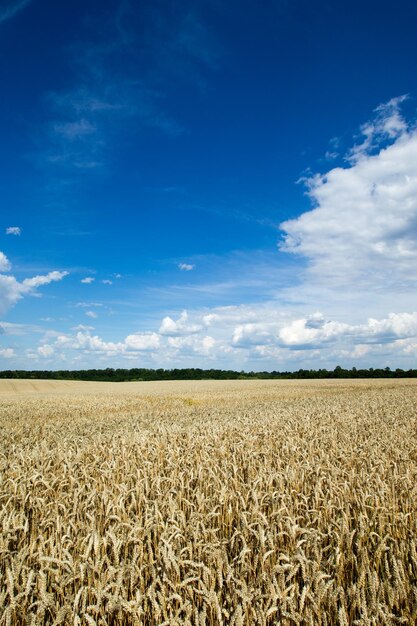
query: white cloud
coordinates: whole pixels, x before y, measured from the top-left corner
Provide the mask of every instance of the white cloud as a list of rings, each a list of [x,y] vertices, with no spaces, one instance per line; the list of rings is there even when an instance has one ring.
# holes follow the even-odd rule
[[[191,355],[196,356],[213,357],[217,343],[214,337],[207,335],[163,336],[155,332],[139,332],[128,335],[122,341],[110,342],[90,333],[90,327],[80,325],[72,329],[78,331],[74,334],[60,334],[51,332],[43,339],[48,341],[47,345],[53,348],[56,358],[67,357],[69,352],[80,351],[86,354],[105,354],[110,357],[130,358],[136,355],[142,358],[160,358],[163,362],[172,358],[183,358]],[[44,356],[49,356],[50,349],[45,350],[44,342],[38,349],[38,353]]]
[[[15,353],[13,349],[11,348],[3,348],[5,349],[0,349],[0,357],[7,358],[5,359],[12,358],[15,356]]]
[[[178,267],[181,271],[191,271],[195,269],[195,264],[181,263],[180,264],[179,262]]]
[[[103,283],[101,284],[112,285],[113,283],[113,281],[107,279],[103,279],[101,282]]]
[[[203,350],[207,352],[211,351],[214,347],[216,343],[214,338],[210,336],[205,336],[202,340],[202,346]]]
[[[95,281],[95,278],[93,277],[86,277],[80,280],[80,282],[84,284],[90,284]]]
[[[413,357],[417,357],[417,341],[414,341],[405,339],[403,340],[399,340],[396,344],[400,346],[404,353]]]
[[[238,325],[234,330],[232,340],[233,344],[238,347],[248,347],[254,345],[267,345],[274,341],[274,339],[267,324],[263,323],[249,323]]]
[[[350,166],[334,168],[325,174],[311,177],[307,182],[309,195],[315,208],[294,219],[282,223],[281,228],[284,232],[284,239],[280,246],[281,250],[303,256],[309,261],[303,288],[308,281],[351,289],[396,289],[400,285],[417,285],[415,269],[417,258],[417,130],[407,129],[397,110],[401,98],[380,109],[379,118],[366,129],[366,144],[356,150],[355,159]],[[381,134],[394,141],[375,154],[367,154],[374,142]]]
[[[6,272],[10,271],[11,267],[10,261],[8,259],[4,253],[0,251],[0,272]]]
[[[417,337],[417,312],[411,313],[390,314],[387,318],[378,320],[370,317],[366,324],[353,325],[335,321],[326,321],[320,313],[316,313],[308,318],[296,319],[279,331],[278,337],[281,345],[288,347],[314,347],[348,338],[350,342],[371,343],[391,343],[407,337]]]
[[[355,359],[361,359],[365,356],[370,352],[371,348],[369,345],[363,344],[359,344],[354,347],[354,348],[350,356]]]
[[[188,324],[188,315],[186,311],[183,311],[177,321],[168,316],[163,319],[159,331],[160,335],[173,336],[178,336],[187,335],[199,332],[203,326],[195,324]]]
[[[98,314],[95,312],[91,310],[89,310],[85,312],[85,314],[86,316],[92,319],[94,319],[98,318]]]
[[[75,336],[65,335],[61,335],[57,337],[55,345],[59,348],[69,348],[75,350],[84,350],[88,352],[96,352],[115,353],[124,352],[125,348],[124,344],[120,342],[107,342],[98,336],[94,336],[87,332],[83,332],[79,331]]]
[[[54,348],[51,345],[45,344],[37,348],[38,353],[42,356],[42,357],[47,358],[51,356],[54,352]]]
[[[393,98],[386,103],[380,105],[375,109],[376,115],[373,120],[369,121],[361,126],[361,134],[364,138],[362,143],[354,146],[350,153],[349,157],[351,161],[356,161],[366,156],[373,150],[379,147],[381,142],[399,137],[407,131],[407,124],[400,111],[400,106],[408,97],[406,94],[398,97]]]
[[[368,321],[368,327],[371,335],[380,339],[384,339],[388,340],[398,338],[412,337],[417,336],[417,312],[411,313],[403,313],[397,314],[391,313],[386,319],[378,320],[371,318]]]
[[[138,333],[129,335],[125,339],[125,343],[127,347],[136,350],[154,350],[159,348],[160,342],[160,336],[156,333]]]
[[[216,344],[216,342],[214,338],[210,336],[201,336],[191,335],[193,336],[172,337],[168,337],[165,351],[166,355],[171,353],[171,356],[179,356],[186,357],[190,355],[205,356],[209,356]]]
[[[40,275],[30,278],[25,279],[21,282],[17,281],[15,277],[10,275],[0,274],[0,313],[4,313],[13,306],[26,295],[34,295],[39,287],[62,280],[69,273],[65,271],[61,272],[57,271],[53,271],[45,275]]]
[[[304,319],[297,319],[293,321],[287,326],[281,329],[278,336],[282,345],[289,347],[297,347],[301,346],[305,347],[313,345],[314,346],[320,343],[324,343],[348,333],[350,329],[349,325],[333,321],[326,321],[321,317],[316,314],[310,318]]]
[[[209,326],[216,323],[220,318],[219,314],[214,313],[211,313],[204,315],[202,319],[204,325],[208,327]]]
[[[22,231],[21,232],[21,228],[17,226],[12,226],[14,227],[7,227],[6,230],[6,234],[9,235],[13,235],[20,236]]]
[[[41,286],[46,285],[50,283],[59,281],[70,273],[66,271],[53,271],[45,275],[38,275],[34,277],[22,280],[22,285],[29,289],[35,289]]]
[[[88,330],[81,330],[74,335],[59,335],[55,341],[55,348],[60,351],[65,350],[80,350],[92,353],[106,353],[110,355],[125,355],[129,352],[145,352],[159,349],[160,339],[159,334],[153,333],[137,333],[127,336],[124,341],[116,342],[107,342],[97,335],[91,335]]]

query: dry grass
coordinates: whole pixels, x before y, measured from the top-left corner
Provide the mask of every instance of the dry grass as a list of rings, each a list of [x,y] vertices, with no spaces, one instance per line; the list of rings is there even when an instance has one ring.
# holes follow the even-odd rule
[[[34,624],[134,624],[148,626],[354,625],[417,624],[417,472],[416,431],[417,385],[414,381],[298,382],[255,381],[121,384],[55,383],[45,390],[46,382],[14,381],[15,389],[0,381],[0,625]]]

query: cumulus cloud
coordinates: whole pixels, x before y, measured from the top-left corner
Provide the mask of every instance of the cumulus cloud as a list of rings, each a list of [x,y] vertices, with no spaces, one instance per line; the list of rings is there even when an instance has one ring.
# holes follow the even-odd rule
[[[209,316],[209,322],[212,334],[217,338],[217,346],[231,347],[246,351],[247,356],[271,358],[273,354],[281,358],[285,353],[289,355],[293,351],[313,354],[317,350],[323,354],[333,350],[339,350],[339,355],[348,354],[353,357],[363,357],[377,346],[389,345],[392,350],[405,352],[413,339],[417,338],[417,312],[392,313],[382,318],[370,317],[362,323],[356,324],[334,319],[327,319],[323,313],[316,312],[304,317],[296,317],[288,311],[285,315],[277,304],[270,303],[269,305],[254,305],[250,307],[227,307],[202,316],[203,321]],[[227,329],[231,327],[231,341],[227,341]],[[255,317],[260,321],[252,321]],[[350,352],[346,350],[351,346]]]
[[[234,330],[232,338],[232,342],[234,346],[247,348],[247,347],[255,345],[267,345],[274,342],[274,337],[267,323],[248,323],[246,324],[239,324]]]
[[[366,324],[354,325],[330,320],[326,321],[321,313],[317,313],[309,318],[296,319],[279,331],[278,337],[281,345],[292,348],[307,347],[314,347],[348,338],[351,342],[370,343],[390,343],[404,338],[417,336],[417,312],[396,314],[392,313],[386,318],[378,320],[370,317]]]
[[[216,344],[215,339],[211,336],[200,336],[190,335],[192,336],[180,337],[167,337],[166,353],[171,356],[179,356],[186,357],[192,355],[205,356],[209,356]]]
[[[382,341],[388,341],[400,338],[413,337],[417,336],[417,312],[411,313],[401,313],[399,314],[391,313],[387,318],[379,320],[371,318],[368,321],[367,327],[371,336]]]
[[[17,303],[21,299],[26,295],[32,295],[36,294],[39,287],[62,280],[69,273],[65,271],[53,271],[45,275],[38,275],[34,277],[25,279],[21,282],[11,275],[0,274],[0,313],[4,313]]]
[[[71,329],[77,332],[67,334],[51,333],[47,334],[36,352],[43,357],[48,357],[53,354],[58,358],[68,356],[71,352],[76,351],[86,354],[96,354],[109,357],[119,357],[125,359],[132,359],[135,355],[138,357],[167,359],[197,356],[211,357],[217,344],[216,339],[209,335],[201,334],[178,335],[174,336],[169,335],[165,336],[155,332],[138,332],[128,335],[121,341],[107,341],[98,335],[93,335],[90,331],[92,327],[79,325]],[[181,320],[186,321],[184,313]]]
[[[379,148],[381,142],[394,139],[400,136],[407,131],[407,124],[400,110],[401,105],[408,97],[406,94],[393,98],[386,103],[379,105],[375,110],[375,117],[361,126],[361,134],[363,138],[362,142],[356,145],[350,150],[348,158],[354,162],[367,156],[371,151]]]
[[[37,348],[37,350],[40,355],[45,358],[48,358],[54,354],[54,349],[51,345],[45,344],[41,346]]]
[[[363,344],[359,344],[354,347],[354,348],[351,353],[350,356],[355,359],[361,359],[365,356],[370,352],[371,348],[369,345]]]
[[[399,284],[417,284],[414,268],[417,260],[417,131],[405,123],[398,110],[403,98],[397,98],[378,108],[377,119],[361,128],[366,140],[355,149],[350,166],[335,168],[323,175],[315,175],[307,180],[308,193],[315,208],[294,219],[282,222],[283,240],[280,245],[282,251],[304,256],[308,262],[306,280],[313,280],[337,286],[348,286],[353,289],[361,288],[395,288]],[[374,154],[372,149],[381,137],[388,141],[387,145]]]
[[[92,319],[94,319],[98,318],[98,314],[95,312],[91,310],[89,310],[85,312],[85,314],[86,316]]]
[[[86,277],[80,280],[80,282],[84,284],[90,284],[95,281],[95,278],[93,277]]]
[[[366,358],[376,357],[386,359],[387,352],[400,358],[413,357],[417,352],[417,312],[392,313],[383,318],[370,318],[361,324],[351,324],[339,320],[326,318],[321,312],[315,312],[308,316],[296,318],[284,317],[277,305],[272,306],[264,321],[223,324],[220,309],[214,309],[212,315],[216,315],[216,323],[210,327],[210,334],[207,334],[207,326],[192,323],[184,315],[179,319],[189,327],[199,326],[200,330],[192,333],[163,334],[151,331],[133,333],[118,341],[109,341],[91,333],[92,327],[80,325],[74,328],[75,334],[51,333],[43,339],[54,349],[55,358],[66,357],[73,351],[109,358],[132,359],[136,357],[146,358],[148,365],[158,361],[163,366],[193,362],[197,366],[201,366],[201,359],[206,358],[222,367],[232,367],[239,369],[256,366],[260,368],[283,369],[303,367],[309,362],[311,367],[329,366],[345,359],[362,361]],[[235,312],[236,319],[245,319],[238,307],[226,307],[230,319]],[[201,322],[208,312],[193,312],[193,322]],[[40,356],[51,356],[45,352],[43,343],[38,351]],[[246,319],[250,319],[256,309],[255,305],[247,314]],[[261,310],[265,313],[266,308],[264,304]]]
[[[288,319],[288,316],[284,317],[278,308],[271,307],[269,315],[257,315],[263,321],[240,323],[234,327],[232,338],[232,346],[247,349],[276,346],[280,346],[289,349],[295,348],[309,349],[317,343],[324,343],[334,338],[339,337],[350,329],[348,325],[334,321],[326,321],[320,312],[313,313],[305,318],[297,319]],[[258,355],[262,352],[257,349]]]
[[[154,350],[158,348],[160,344],[160,336],[156,333],[138,333],[129,335],[125,339],[125,343],[127,347],[132,349],[141,351],[146,350]]]
[[[195,264],[181,263],[180,264],[179,262],[178,267],[181,271],[191,271],[195,269]]]
[[[197,324],[193,324],[189,323],[188,318],[188,313],[185,311],[183,311],[178,319],[174,320],[168,316],[163,319],[159,331],[160,335],[173,336],[179,336],[193,334],[199,332],[203,326]]]
[[[203,323],[205,326],[209,326],[216,323],[220,318],[219,314],[213,313],[209,313],[205,315],[204,315],[202,319]]]
[[[45,275],[38,275],[34,277],[23,280],[22,285],[26,288],[31,289],[35,289],[41,286],[46,285],[50,283],[59,281],[63,278],[68,275],[68,271],[53,271]]]
[[[10,271],[11,267],[11,263],[10,262],[4,253],[0,251],[0,272],[6,272]]]
[[[102,282],[102,284],[108,285],[112,285],[113,283],[114,282],[108,279],[104,279],[100,282]]]
[[[314,346],[320,343],[324,343],[348,333],[350,329],[349,325],[343,323],[332,321],[325,321],[316,314],[311,318],[294,320],[290,324],[279,331],[278,337],[282,345],[289,347],[305,347]]]
[[[55,340],[54,348],[62,353],[62,350],[73,350],[82,351],[90,353],[105,353],[111,356],[120,355],[125,355],[131,352],[136,353],[147,352],[158,349],[160,344],[160,338],[158,334],[154,333],[137,333],[129,335],[122,341],[116,342],[106,341],[97,335],[92,335],[89,331],[84,329],[78,331],[75,335],[63,334],[57,336]],[[39,347],[38,352],[43,353]]]
[[[15,355],[14,349],[10,348],[2,348],[4,349],[0,349],[0,357],[2,357],[6,359],[13,358]]]
[[[17,226],[12,226],[14,227],[7,227],[6,229],[6,233],[7,235],[11,235],[20,236],[22,231],[21,232],[21,228]]]
[[[96,335],[92,335],[88,332],[79,331],[75,336],[63,335],[58,336],[56,340],[56,346],[60,347],[64,347],[76,350],[84,350],[88,352],[95,352],[116,353],[123,352],[125,348],[124,344],[120,342],[107,342],[98,336]]]

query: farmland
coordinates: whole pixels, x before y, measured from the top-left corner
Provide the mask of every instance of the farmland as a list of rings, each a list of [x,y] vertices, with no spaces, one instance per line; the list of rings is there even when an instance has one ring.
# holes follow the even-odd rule
[[[39,624],[178,626],[369,625],[417,623],[417,380],[335,381],[198,381],[131,383],[95,383],[68,381],[0,380],[0,625]]]

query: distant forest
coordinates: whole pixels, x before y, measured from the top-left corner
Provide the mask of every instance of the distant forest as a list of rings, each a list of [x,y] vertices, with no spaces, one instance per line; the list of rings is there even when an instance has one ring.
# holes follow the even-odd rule
[[[217,380],[236,379],[324,379],[347,378],[417,378],[417,369],[402,370],[398,368],[392,371],[389,367],[381,369],[359,369],[355,368],[347,369],[338,366],[333,370],[322,369],[314,370],[301,369],[291,372],[286,371],[282,372],[275,371],[249,372],[228,370],[192,368],[176,369],[147,369],[143,368],[121,369],[108,368],[104,369],[72,370],[8,370],[0,371],[0,378],[23,379],[45,379],[95,381],[121,382],[126,381],[192,380],[213,379]]]

